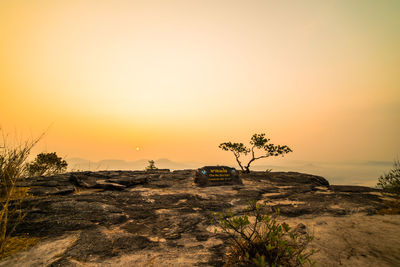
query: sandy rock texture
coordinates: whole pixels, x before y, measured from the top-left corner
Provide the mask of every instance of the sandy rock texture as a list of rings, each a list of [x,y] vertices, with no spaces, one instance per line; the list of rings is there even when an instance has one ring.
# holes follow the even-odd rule
[[[194,183],[195,170],[181,170],[172,172],[114,171],[82,172],[69,173],[48,177],[36,177],[25,180],[18,186],[29,186],[33,197],[27,200],[23,207],[28,213],[23,223],[18,226],[16,234],[26,234],[43,238],[40,243],[1,262],[0,266],[222,266],[228,238],[220,232],[214,233],[214,227],[211,223],[212,213],[229,209],[241,215],[250,200],[280,208],[281,214],[280,220],[288,222],[293,227],[302,222],[315,237],[311,246],[319,251],[312,256],[319,266],[400,266],[400,215],[377,215],[376,211],[386,207],[380,191],[367,187],[330,185],[323,177],[293,172],[255,172],[240,175],[244,185],[231,185],[199,187]]]

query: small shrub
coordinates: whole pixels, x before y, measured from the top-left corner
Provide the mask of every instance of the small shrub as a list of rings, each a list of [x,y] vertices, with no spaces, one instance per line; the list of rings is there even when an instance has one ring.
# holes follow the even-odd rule
[[[27,165],[27,168],[29,176],[47,176],[56,174],[61,173],[66,171],[68,165],[67,162],[60,157],[57,156],[56,152],[52,152],[54,153],[42,153],[38,154],[35,160]]]
[[[254,201],[250,203],[246,214],[242,216],[236,216],[232,213],[216,213],[215,221],[229,237],[231,245],[228,250],[227,258],[225,262],[225,266],[246,266],[250,265],[263,266],[302,266],[306,263],[313,264],[310,257],[314,252],[314,250],[306,252],[306,247],[313,238],[307,233],[303,233],[291,229],[289,225],[284,222],[280,224],[277,219],[279,214],[279,210],[275,210],[270,214],[266,214],[262,210],[267,207],[258,205]],[[254,223],[249,222],[251,217],[255,219]]]
[[[389,173],[386,173],[379,177],[377,187],[381,189],[385,192],[394,194],[398,197],[400,197],[400,164],[399,160],[395,160],[393,164],[393,169],[390,170]]]
[[[149,164],[146,168],[145,170],[148,171],[159,169],[155,166],[155,164],[154,160],[149,160],[148,162]]]

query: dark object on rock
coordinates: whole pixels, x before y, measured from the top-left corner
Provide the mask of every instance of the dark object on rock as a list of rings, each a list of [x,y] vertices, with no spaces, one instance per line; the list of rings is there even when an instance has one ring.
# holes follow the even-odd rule
[[[359,193],[378,192],[382,191],[381,190],[369,187],[363,186],[358,186],[340,185],[333,185],[329,188],[335,192],[344,192]]]
[[[201,186],[227,185],[238,184],[242,184],[242,181],[240,180],[238,171],[236,169],[225,166],[206,166],[197,170],[195,179],[195,183]]]

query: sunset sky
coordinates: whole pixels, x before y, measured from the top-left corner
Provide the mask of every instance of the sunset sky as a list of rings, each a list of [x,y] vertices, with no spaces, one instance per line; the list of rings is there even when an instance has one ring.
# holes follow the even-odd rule
[[[253,133],[266,132],[273,143],[289,145],[295,151],[284,159],[332,161],[393,160],[400,152],[400,1],[350,0],[336,1],[218,1],[171,1],[100,1],[0,0],[0,127],[7,133],[17,133],[24,137],[37,136],[47,130],[46,135],[34,151],[56,151],[59,155],[93,160],[110,159],[136,160],[166,158],[177,161],[192,161],[208,164],[223,164],[234,163],[232,155],[219,149],[218,144],[227,141],[247,142]]]

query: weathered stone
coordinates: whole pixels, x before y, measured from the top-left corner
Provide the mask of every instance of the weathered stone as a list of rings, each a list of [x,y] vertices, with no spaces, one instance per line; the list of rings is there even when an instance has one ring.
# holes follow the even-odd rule
[[[109,181],[103,180],[96,180],[96,182],[95,186],[92,187],[95,188],[100,188],[106,190],[122,190],[126,188],[125,186],[120,184],[111,182],[108,180]]]
[[[148,183],[148,179],[146,175],[138,175],[136,176],[124,176],[117,178],[109,179],[109,181],[113,183],[117,183],[125,186],[128,187],[144,184]]]
[[[51,263],[48,267],[74,267],[78,266],[78,265],[70,260],[64,256]]]
[[[87,261],[91,259],[98,259],[98,258],[102,259],[112,257],[118,255],[113,250],[113,244],[111,240],[105,236],[102,232],[97,229],[91,229],[93,230],[83,231],[80,235],[79,240],[66,252],[66,256],[72,257],[81,261]]]
[[[231,209],[237,214],[244,214],[248,201],[255,200],[270,207],[280,208],[280,215],[287,218],[305,215],[315,218],[327,214],[339,216],[360,212],[372,214],[386,205],[374,189],[365,187],[330,186],[323,177],[292,172],[252,172],[248,174],[239,174],[244,184],[226,184],[216,187],[199,187],[193,184],[196,174],[195,169],[161,173],[147,173],[143,171],[109,171],[70,173],[50,177],[34,177],[25,180],[21,186],[29,187],[37,197],[27,199],[23,204],[23,208],[27,213],[25,219],[16,229],[16,233],[49,238],[65,235],[76,231],[80,232],[80,238],[61,255],[52,261],[50,266],[101,265],[103,261],[111,261],[121,256],[133,255],[152,254],[167,258],[171,256],[172,251],[186,251],[181,253],[207,253],[208,257],[199,260],[198,265],[214,266],[223,264],[221,258],[226,251],[227,235],[210,231],[212,212],[221,212]],[[300,224],[299,231],[306,231]]]
[[[197,241],[207,241],[209,239],[210,235],[205,233],[200,233],[196,235],[195,236]]]
[[[66,195],[74,192],[75,190],[73,185],[66,185],[62,187],[61,186],[55,187],[38,187],[40,186],[29,187],[29,193],[35,196],[55,195]]]
[[[73,183],[83,188],[93,188],[97,185],[96,180],[97,182],[97,178],[93,176],[88,176],[91,174],[89,173],[71,173],[71,174],[70,178]]]

